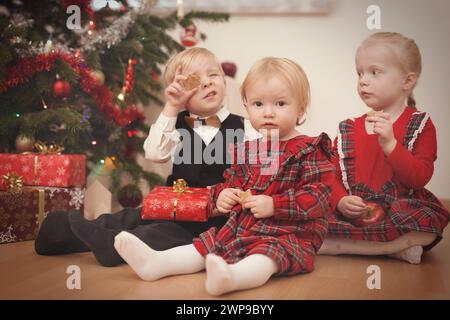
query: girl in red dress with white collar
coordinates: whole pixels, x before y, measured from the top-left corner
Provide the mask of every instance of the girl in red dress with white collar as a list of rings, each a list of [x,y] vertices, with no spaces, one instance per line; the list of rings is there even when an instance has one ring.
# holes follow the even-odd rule
[[[211,187],[213,208],[229,217],[225,225],[219,230],[214,227],[203,233],[190,245],[182,246],[163,251],[155,251],[131,234],[123,232],[116,236],[115,246],[120,255],[142,279],[152,281],[170,275],[192,273],[207,269],[206,290],[213,295],[220,295],[227,292],[261,286],[269,280],[272,275],[289,275],[313,271],[314,257],[327,232],[327,216],[331,210],[331,193],[335,170],[331,161],[331,142],[325,133],[317,137],[308,137],[300,134],[296,129],[299,119],[303,117],[309,101],[309,86],[307,78],[301,67],[288,59],[266,58],[256,63],[251,69],[242,86],[242,95],[252,126],[263,133],[263,138],[247,142],[242,146],[235,148],[235,160],[230,168],[224,172],[225,182]],[[242,200],[241,193],[250,189],[251,195]]]
[[[318,254],[337,254],[388,255],[416,264],[420,263],[423,249],[429,249],[441,239],[443,230],[449,220],[449,213],[434,195],[423,187],[431,180],[437,155],[436,130],[428,113],[416,110],[413,91],[421,72],[421,55],[416,43],[400,34],[384,32],[375,34],[367,38],[357,50],[356,59],[356,67],[359,78],[358,83],[358,93],[367,106],[374,110],[358,118],[346,120],[340,123],[338,136],[335,141],[334,148],[335,152],[334,163],[338,171],[333,193],[333,203],[337,210],[329,218],[329,233]],[[368,202],[374,202],[381,206],[385,214],[381,221],[371,221]]]

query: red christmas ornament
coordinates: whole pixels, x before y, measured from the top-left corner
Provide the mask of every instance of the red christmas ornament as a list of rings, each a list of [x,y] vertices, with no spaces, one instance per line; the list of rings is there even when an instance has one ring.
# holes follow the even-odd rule
[[[197,27],[196,29],[195,25],[190,25],[186,27],[182,30],[182,32],[180,38],[182,44],[187,47],[194,46],[196,45],[198,41],[196,37]]]
[[[125,82],[124,86],[124,90],[125,94],[129,94],[132,92],[134,84],[134,71],[133,66],[138,63],[136,59],[129,59],[127,69]]]
[[[383,220],[385,216],[384,208],[377,203],[373,202],[366,202],[367,208],[366,212],[365,212],[358,218],[354,221],[354,224],[361,227],[365,227]]]
[[[236,78],[235,77],[237,71],[237,67],[235,63],[231,62],[225,62],[221,63],[222,68],[225,74],[226,75],[232,78]]]
[[[53,92],[56,97],[67,97],[71,94],[72,90],[72,87],[70,83],[64,80],[56,80],[53,86]]]

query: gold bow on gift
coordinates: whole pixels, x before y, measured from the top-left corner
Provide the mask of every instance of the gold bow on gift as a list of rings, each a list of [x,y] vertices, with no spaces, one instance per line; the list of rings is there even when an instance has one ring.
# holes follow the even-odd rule
[[[8,173],[2,177],[7,183],[8,191],[13,196],[18,196],[20,200],[21,194],[19,191],[22,191],[23,183],[23,177],[12,173]],[[45,208],[45,190],[41,188],[31,190],[38,190],[38,226],[41,226],[42,222],[44,218]]]
[[[184,192],[188,189],[188,185],[186,181],[183,179],[177,179],[177,180],[173,182],[173,190],[174,192],[178,192],[180,193]]]
[[[174,200],[173,205],[173,209],[172,213],[173,215],[173,219],[176,220],[177,208],[177,204],[183,192],[189,192],[189,193],[193,192],[187,189],[189,188],[187,182],[183,179],[177,179],[177,180],[173,182],[173,192],[174,192],[178,193],[178,197]]]
[[[13,173],[8,173],[2,177],[6,182],[7,183],[8,191],[16,192],[20,190],[23,186],[23,177],[15,174]]]
[[[52,155],[60,154],[64,151],[64,147],[54,144],[46,145],[45,143],[38,141],[34,146],[38,151],[41,154],[48,155]]]

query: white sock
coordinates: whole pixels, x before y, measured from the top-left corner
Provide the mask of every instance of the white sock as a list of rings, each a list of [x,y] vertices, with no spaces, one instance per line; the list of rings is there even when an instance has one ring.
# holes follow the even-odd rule
[[[115,238],[114,246],[119,254],[130,266],[138,275],[142,279],[146,281],[153,281],[171,275],[194,273],[204,269],[205,260],[198,252],[192,244],[178,247],[163,251],[158,251],[154,250],[148,246],[137,237],[130,233],[122,231]]]
[[[278,265],[270,258],[261,254],[257,254],[251,255],[234,264],[227,264],[223,258],[213,254],[208,254],[206,258],[206,271],[207,275],[206,282],[206,289],[209,294],[216,296],[233,291],[258,287],[266,283],[272,275],[278,271]]]
[[[399,252],[392,254],[388,255],[391,257],[406,261],[412,264],[420,264],[421,262],[421,257],[423,253],[423,249],[422,246],[414,246]]]

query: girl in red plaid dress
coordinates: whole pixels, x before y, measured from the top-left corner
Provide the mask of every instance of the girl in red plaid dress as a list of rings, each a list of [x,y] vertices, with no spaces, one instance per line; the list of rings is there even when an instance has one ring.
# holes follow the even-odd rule
[[[309,83],[301,67],[288,59],[274,58],[265,58],[256,63],[251,69],[242,86],[242,95],[252,126],[262,134],[260,138],[235,147],[233,165],[224,174],[225,182],[211,187],[213,210],[229,217],[227,223],[219,231],[215,226],[195,239],[193,245],[182,246],[164,251],[155,251],[130,234],[123,232],[116,237],[115,246],[118,252],[143,280],[154,280],[170,275],[198,272],[206,268],[206,290],[213,295],[219,295],[227,292],[261,286],[273,275],[290,275],[312,271],[316,252],[320,247],[327,230],[327,215],[331,209],[331,192],[335,170],[331,160],[331,142],[325,133],[313,138],[302,135],[295,128],[304,115],[309,101]],[[251,195],[243,199],[243,190],[251,190]]]
[[[442,233],[449,220],[449,213],[433,194],[423,187],[431,180],[437,152],[436,130],[428,114],[417,110],[412,96],[414,88],[421,72],[421,54],[415,42],[397,33],[377,33],[366,39],[357,51],[356,58],[356,67],[358,74],[358,93],[367,106],[377,112],[346,120],[340,123],[338,136],[335,142],[335,153],[334,164],[338,170],[333,191],[333,204],[338,208],[329,218],[329,233],[319,253],[324,254],[337,254],[388,255],[416,264],[420,263],[423,249],[431,249],[442,237]],[[384,209],[385,218],[370,224],[361,224],[360,219],[367,214],[368,202],[376,202]]]

